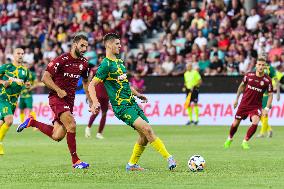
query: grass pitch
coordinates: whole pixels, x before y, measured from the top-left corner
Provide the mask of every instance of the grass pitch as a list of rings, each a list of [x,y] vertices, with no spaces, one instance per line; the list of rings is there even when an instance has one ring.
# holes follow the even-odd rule
[[[6,155],[0,157],[0,189],[21,188],[37,189],[42,188],[63,188],[70,189],[77,188],[81,189],[88,188],[130,189],[139,188],[164,189],[168,188],[229,189],[273,188],[278,189],[284,188],[284,154],[283,145],[284,127],[274,127],[274,135],[272,139],[265,138],[261,139],[253,138],[250,143],[252,148],[247,151],[242,150],[240,144],[248,127],[240,127],[232,145],[229,150],[224,150],[223,145],[228,133],[229,127],[202,127],[170,126],[166,127],[154,126],[155,133],[164,141],[169,152],[173,154],[178,162],[178,167],[174,172],[167,171],[167,162],[148,145],[140,161],[140,165],[148,170],[143,172],[125,172],[125,166],[131,154],[134,143],[137,137],[136,133],[130,128],[126,126],[109,126],[105,128],[104,140],[95,140],[95,132],[97,128],[93,128],[92,138],[84,138],[84,127],[78,125],[77,136],[77,146],[79,157],[92,165],[89,170],[72,170],[69,153],[65,139],[59,143],[52,141],[41,133],[27,129],[21,134],[15,133],[15,127],[11,128],[4,142]],[[187,163],[190,156],[196,154],[202,155],[206,161],[206,168],[204,172],[193,173],[188,170]]]

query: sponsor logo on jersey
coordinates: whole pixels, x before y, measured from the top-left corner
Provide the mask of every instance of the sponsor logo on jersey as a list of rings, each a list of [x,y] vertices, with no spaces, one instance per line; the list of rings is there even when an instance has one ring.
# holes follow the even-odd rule
[[[64,106],[64,109],[70,109],[70,107],[68,106]]]
[[[9,80],[17,83],[23,83],[25,82],[21,79],[17,78],[9,77]]]
[[[250,85],[248,85],[248,88],[255,91],[260,92],[262,92],[262,89],[255,87],[254,87]]]
[[[80,71],[81,70],[83,70],[83,65],[81,63],[79,66]]]
[[[69,73],[64,73],[64,77],[75,78],[80,78],[80,75]]]
[[[118,76],[118,80],[123,81],[121,80],[127,79],[127,75],[125,74]]]

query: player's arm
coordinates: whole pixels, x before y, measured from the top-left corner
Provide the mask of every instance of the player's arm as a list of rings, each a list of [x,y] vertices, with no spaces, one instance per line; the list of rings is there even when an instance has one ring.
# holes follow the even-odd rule
[[[92,104],[90,108],[90,111],[95,114],[96,113],[99,111],[100,104],[97,98],[95,87],[101,82],[102,82],[108,77],[109,69],[109,64],[108,62],[103,60],[98,69],[96,73],[96,75],[91,81],[88,86],[88,89],[90,97]]]
[[[235,102],[234,103],[234,108],[236,108],[237,107],[240,95],[242,94],[245,88],[245,83],[242,81],[238,88]]]
[[[64,90],[60,89],[54,82],[51,75],[48,71],[45,71],[42,77],[42,80],[41,81],[49,88],[53,90],[57,93],[60,98],[64,98],[67,94]]]
[[[92,104],[92,99],[91,101],[90,94],[88,88],[90,81],[89,83],[88,76],[87,78],[83,78],[82,82],[84,91],[85,91],[86,96],[90,104]]]
[[[276,83],[275,88],[276,86],[276,91],[277,101],[281,100],[280,99],[280,83],[278,79],[276,78],[278,77],[274,77],[275,85]]]
[[[131,86],[130,87],[132,94],[141,100],[142,100],[142,103],[147,103],[148,101],[148,100],[146,96],[140,93]]]
[[[88,89],[90,101],[90,111],[95,114],[96,113],[99,111],[100,104],[99,103],[96,92],[95,88],[97,84],[98,85],[101,81],[102,82],[99,78],[95,77],[91,80],[91,81],[88,86]]]
[[[8,79],[7,81],[0,79],[0,84],[2,84],[6,89],[11,83]],[[0,77],[5,74],[6,68],[6,64],[5,64],[1,66],[0,67]]]
[[[272,107],[273,95],[273,88],[271,80],[270,81],[270,82],[267,89],[268,95],[268,99],[265,109],[264,107],[262,114],[263,112],[263,116],[268,116],[268,112],[271,108]]]

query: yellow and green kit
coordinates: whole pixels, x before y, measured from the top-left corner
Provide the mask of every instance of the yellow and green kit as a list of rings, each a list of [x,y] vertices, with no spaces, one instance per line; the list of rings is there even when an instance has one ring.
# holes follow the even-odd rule
[[[23,87],[28,80],[30,76],[29,77],[30,73],[29,71],[26,67],[19,65],[21,66],[17,66],[11,63],[7,64],[5,64],[0,67],[0,80],[9,81],[10,85],[6,88],[3,84],[0,84],[0,120],[2,120],[8,115],[13,115],[16,107],[18,98],[22,91]]]
[[[133,126],[134,121],[139,117],[140,117],[147,122],[149,122],[142,109],[138,106],[132,93],[130,87],[129,82],[127,78],[127,71],[124,65],[123,60],[119,59],[112,59],[106,57],[102,61],[94,78],[95,79],[103,82],[112,105],[113,111],[116,117],[124,122],[128,125]]]

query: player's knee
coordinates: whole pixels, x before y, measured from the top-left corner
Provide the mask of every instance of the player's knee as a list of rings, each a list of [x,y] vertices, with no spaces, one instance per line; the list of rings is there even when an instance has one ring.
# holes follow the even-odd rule
[[[4,118],[5,123],[9,126],[11,126],[13,123],[13,116],[8,116]]]
[[[152,136],[153,135],[153,131],[151,127],[149,126],[145,126],[143,127],[142,128],[143,134],[146,136]]]
[[[52,136],[53,140],[58,141],[56,142],[60,142],[65,136],[65,134],[56,134]]]

